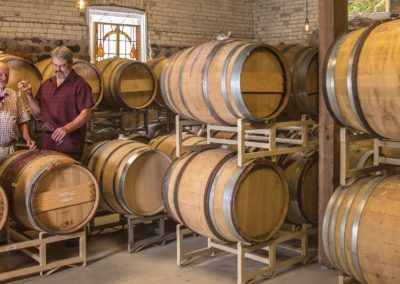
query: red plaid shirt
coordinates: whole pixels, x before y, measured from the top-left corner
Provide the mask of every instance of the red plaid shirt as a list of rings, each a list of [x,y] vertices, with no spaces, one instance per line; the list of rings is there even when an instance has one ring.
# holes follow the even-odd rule
[[[94,106],[94,102],[92,98],[90,86],[86,82],[86,81],[72,70],[62,84],[57,88],[57,78],[54,76],[42,83],[36,97],[41,108],[41,116],[42,120],[52,126],[54,130],[65,125],[73,120],[79,115],[82,110],[90,108]],[[66,135],[62,143],[59,145],[51,138],[51,134],[44,129],[42,133],[42,149],[52,150],[68,154],[82,154],[86,135],[86,124],[80,128]]]

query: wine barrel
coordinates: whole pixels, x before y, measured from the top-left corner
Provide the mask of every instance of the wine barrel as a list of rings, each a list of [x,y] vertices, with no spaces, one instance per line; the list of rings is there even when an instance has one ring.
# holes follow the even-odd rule
[[[310,223],[315,224],[318,222],[318,152],[311,152],[309,153],[295,153],[282,156],[278,163],[283,170],[288,181],[290,200],[286,221],[292,224]],[[362,168],[373,164],[373,150],[355,145],[351,145],[349,160],[349,167],[352,169]]]
[[[397,108],[400,104],[400,99],[398,95],[400,88],[400,82],[398,78],[400,73],[400,45],[396,43],[400,42],[400,20],[377,23],[370,27],[357,30],[341,37],[332,45],[324,67],[326,102],[333,117],[342,125],[366,132],[378,137],[398,141],[400,140],[400,132],[398,131],[400,123],[400,113]]]
[[[10,72],[9,81],[7,87],[12,89],[16,92],[18,90],[17,83],[23,80],[27,80],[31,83],[32,87],[32,91],[35,96],[41,84],[42,76],[40,71],[36,68],[34,64],[23,58],[7,54],[0,54],[0,61],[6,62],[9,66]]]
[[[310,153],[294,153],[286,156],[279,164],[283,170],[288,182],[290,199],[288,211],[286,219],[289,223],[296,224],[309,223],[316,224],[318,221],[318,152],[312,152]]]
[[[8,215],[9,210],[9,206],[7,197],[5,192],[3,188],[1,186],[0,189],[0,231],[1,231],[6,223]]]
[[[268,161],[256,160],[249,161],[242,167],[237,167],[237,158],[233,151],[222,149],[213,149],[200,152],[194,152],[184,156],[173,163],[166,174],[163,184],[163,198],[166,209],[172,217],[194,231],[209,238],[232,242],[244,241],[251,242],[262,242],[267,240],[275,234],[283,223],[288,207],[288,187],[287,182],[281,170],[274,164]]]
[[[254,43],[236,40],[217,40],[184,50],[176,54],[163,69],[161,80],[162,94],[166,103],[171,110],[186,117],[205,123],[220,125],[235,125],[238,118],[244,118],[254,122],[257,122],[273,118],[279,115],[286,105],[290,94],[290,72],[280,52],[268,45],[259,43]]]
[[[169,134],[167,124],[164,122],[159,122],[155,123],[152,123],[148,125],[148,134],[152,139],[157,137],[162,136]]]
[[[83,158],[83,161],[93,173],[98,181],[101,195],[100,206],[104,209],[122,214],[133,214],[141,216],[148,216],[156,214],[163,210],[163,204],[161,196],[161,184],[165,173],[171,162],[170,158],[162,152],[151,149],[148,145],[134,141],[124,140],[114,140],[110,141],[105,141],[95,144],[91,147]]]
[[[155,97],[157,92],[157,84],[155,76],[149,67],[145,64],[140,62],[119,58],[111,58],[95,63],[96,66],[102,74],[104,81],[104,94],[101,106],[106,109],[117,109],[121,108],[136,109],[141,109],[146,107],[151,104]]]
[[[154,74],[157,81],[157,93],[155,98],[154,101],[159,107],[167,109],[168,107],[165,102],[162,96],[161,91],[160,83],[162,70],[164,67],[168,62],[168,58],[164,56],[156,58],[155,58],[146,62],[146,64],[150,67]]]
[[[292,119],[300,119],[302,114],[308,114],[314,118],[318,117],[319,83],[319,74],[318,49],[314,47],[308,47],[300,45],[290,45],[280,44],[275,47],[282,52],[291,72],[292,80],[292,85],[290,99],[282,115]]]
[[[126,135],[124,139],[127,140],[132,140],[136,142],[139,142],[145,144],[149,144],[151,140],[150,137],[144,134],[132,133],[134,134],[130,134]]]
[[[82,77],[90,85],[92,92],[92,97],[95,103],[96,104],[92,107],[95,108],[100,104],[103,96],[103,86],[104,88],[103,78],[100,73],[98,69],[94,65],[87,61],[74,58],[73,61],[72,67],[76,73]],[[53,76],[53,67],[52,58],[49,58],[36,63],[35,65],[43,76],[43,80],[47,80]]]
[[[29,228],[54,234],[67,234],[76,231],[85,226],[93,216],[97,208],[99,200],[99,189],[96,181],[91,173],[77,162],[68,156],[52,151],[31,151],[23,150],[12,153],[0,166],[0,179],[1,185],[6,191],[9,199],[12,216],[20,223]]]
[[[373,164],[373,154],[374,156],[373,150],[366,147],[360,146],[356,144],[352,145],[350,145],[349,156],[349,168],[352,169],[359,169],[368,166],[372,166]]]
[[[400,280],[400,260],[399,256],[400,238],[400,229],[398,225],[400,221],[400,175],[388,176],[382,176],[357,179],[349,186],[337,188],[330,200],[324,214],[322,232],[324,250],[331,264],[341,271],[362,283],[376,283],[397,284]]]
[[[176,159],[176,135],[174,134],[170,134],[168,135],[160,136],[152,140],[149,144],[151,148],[156,149],[164,153],[169,156],[172,160]],[[205,144],[207,143],[207,139],[203,137],[197,136],[187,133],[183,133],[182,136],[182,146],[191,146],[196,145]]]

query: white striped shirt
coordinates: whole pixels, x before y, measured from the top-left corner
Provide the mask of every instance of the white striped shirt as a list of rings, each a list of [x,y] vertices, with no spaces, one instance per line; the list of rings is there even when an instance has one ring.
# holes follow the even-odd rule
[[[14,91],[12,89],[6,88],[6,94],[4,98],[0,104],[1,105],[0,110],[0,144],[9,143],[9,142],[18,140],[20,133],[18,125],[19,125],[30,120],[30,115],[26,108],[23,104],[22,100],[18,94]]]

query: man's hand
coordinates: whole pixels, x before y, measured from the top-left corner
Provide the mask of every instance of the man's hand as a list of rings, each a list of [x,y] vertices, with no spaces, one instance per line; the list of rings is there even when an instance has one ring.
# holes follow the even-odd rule
[[[55,142],[60,143],[62,142],[64,138],[69,132],[68,128],[64,126],[64,127],[57,128],[53,133],[51,137]]]
[[[29,148],[29,150],[33,150],[37,149],[36,142],[33,140],[29,140],[26,142]]]
[[[32,95],[32,86],[30,82],[26,80],[22,80],[24,81],[20,81],[17,85],[19,89],[26,92],[27,93]]]

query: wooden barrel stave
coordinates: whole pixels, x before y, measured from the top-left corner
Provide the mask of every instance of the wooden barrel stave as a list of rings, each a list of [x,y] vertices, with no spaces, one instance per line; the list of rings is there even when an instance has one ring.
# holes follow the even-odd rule
[[[8,199],[6,193],[2,187],[0,187],[0,231],[2,230],[6,223],[8,217],[9,207]]]
[[[165,102],[162,96],[161,91],[160,81],[161,79],[161,74],[163,69],[167,64],[169,59],[164,56],[156,58],[155,58],[146,62],[146,63],[152,70],[157,80],[157,84],[158,88],[157,89],[157,93],[155,98],[154,101],[159,107],[167,109],[168,107]]]
[[[295,224],[312,223],[314,224],[318,222],[318,152],[314,152],[305,154],[301,153],[296,153],[289,155],[278,164],[281,166],[288,181],[290,198],[289,208],[286,219],[289,223]]]
[[[293,45],[279,44],[276,47],[284,56],[291,72],[292,78],[292,90],[288,104],[282,114],[282,116],[292,119],[299,119],[302,114],[308,114],[314,117],[318,116],[318,82],[319,78],[318,59],[318,49],[294,44]]]
[[[156,149],[166,154],[174,160],[176,157],[176,135],[174,134],[168,134],[170,135],[166,135],[158,137],[154,139],[150,142],[150,147],[154,149]],[[197,136],[187,133],[183,133],[182,136],[182,146],[190,146],[202,144],[206,144],[207,141],[206,138]]]

